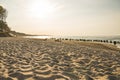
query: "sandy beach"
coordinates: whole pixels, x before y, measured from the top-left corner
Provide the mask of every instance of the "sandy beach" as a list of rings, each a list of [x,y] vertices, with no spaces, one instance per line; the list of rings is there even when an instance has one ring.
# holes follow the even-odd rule
[[[106,44],[94,43],[86,42],[68,41],[56,42],[53,40],[45,40],[35,39],[15,38],[0,38],[0,80],[120,80],[120,49],[112,45]]]

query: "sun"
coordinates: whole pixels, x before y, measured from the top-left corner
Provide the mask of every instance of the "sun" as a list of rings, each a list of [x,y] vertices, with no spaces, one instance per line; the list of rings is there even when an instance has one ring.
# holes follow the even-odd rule
[[[55,6],[50,3],[49,1],[45,0],[35,0],[30,4],[29,8],[29,12],[30,16],[38,18],[47,18],[51,16],[54,12],[55,10]]]

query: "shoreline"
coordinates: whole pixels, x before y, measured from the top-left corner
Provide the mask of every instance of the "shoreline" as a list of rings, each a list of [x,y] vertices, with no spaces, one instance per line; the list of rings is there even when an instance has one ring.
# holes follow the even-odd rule
[[[83,37],[82,36],[81,37],[80,36],[73,36],[73,39],[72,36],[69,36],[67,37],[67,36],[62,36],[61,38],[60,36],[48,36],[48,35],[42,35],[42,36],[24,36],[23,38],[33,38],[33,39],[54,39],[54,40],[70,40],[71,41],[71,40],[76,40],[76,41],[83,41],[83,42],[99,42],[99,43],[108,43],[109,44],[110,43],[110,44],[116,45],[118,48],[120,48],[120,40],[111,40],[111,39],[104,39],[104,38],[102,39],[102,35],[101,38],[100,37],[97,37],[96,38],[93,36],[93,39],[92,38],[89,38],[89,36],[88,36],[88,39],[87,36]],[[108,37],[110,37],[109,35]],[[75,37],[77,37],[76,39]],[[91,36],[92,37],[92,36]],[[79,37],[79,38],[78,38]]]
[[[21,38],[0,38],[0,79],[5,80],[3,79],[18,80],[22,80],[20,79],[29,80],[87,80],[88,78],[91,80],[110,80],[113,78],[116,80],[120,80],[120,73],[119,75],[120,69],[120,63],[119,65],[120,59],[119,60],[120,54],[120,49],[113,45],[104,43],[104,44],[93,42],[72,41],[62,40],[61,42],[53,40],[54,39],[39,39]]]

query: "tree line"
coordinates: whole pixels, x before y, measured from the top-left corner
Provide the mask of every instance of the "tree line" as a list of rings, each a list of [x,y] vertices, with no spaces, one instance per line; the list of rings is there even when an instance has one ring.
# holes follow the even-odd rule
[[[3,32],[10,32],[10,28],[8,26],[6,22],[7,14],[7,10],[1,6],[0,7],[0,30],[1,34]]]

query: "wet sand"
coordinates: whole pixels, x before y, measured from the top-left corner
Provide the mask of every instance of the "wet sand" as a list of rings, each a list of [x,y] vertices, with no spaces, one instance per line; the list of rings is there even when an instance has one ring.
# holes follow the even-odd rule
[[[56,42],[52,40],[29,39],[20,38],[0,38],[0,80],[120,80],[120,49],[116,48],[115,46],[104,44],[96,43],[82,42],[72,41],[68,41]]]

